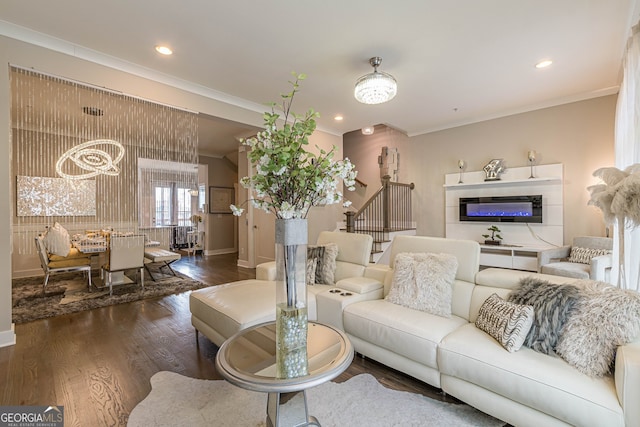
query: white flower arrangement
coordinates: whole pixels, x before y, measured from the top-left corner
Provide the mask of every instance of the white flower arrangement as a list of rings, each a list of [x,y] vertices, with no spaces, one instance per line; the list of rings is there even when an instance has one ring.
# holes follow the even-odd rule
[[[334,161],[335,145],[328,153],[318,147],[319,155],[306,151],[305,146],[309,144],[308,137],[315,131],[318,114],[311,108],[303,117],[290,112],[294,95],[299,89],[299,82],[307,77],[303,74],[294,74],[296,81],[290,82],[294,88],[291,92],[282,95],[283,126],[279,129],[276,124],[281,115],[274,111],[276,104],[271,104],[271,112],[264,113],[265,129],[254,137],[241,141],[251,148],[247,156],[255,166],[255,175],[241,178],[240,182],[243,187],[253,191],[255,196],[249,200],[254,207],[273,213],[280,219],[306,218],[312,206],[338,203],[343,200],[343,194],[337,189],[341,179],[349,191],[354,191],[356,173],[349,159]],[[233,215],[240,216],[244,209],[231,204]],[[351,203],[346,200],[342,206],[348,207]],[[294,120],[289,120],[290,115]]]

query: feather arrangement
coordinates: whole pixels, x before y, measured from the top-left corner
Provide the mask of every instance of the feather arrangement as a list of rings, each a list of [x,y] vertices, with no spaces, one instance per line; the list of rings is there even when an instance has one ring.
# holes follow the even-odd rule
[[[619,251],[618,256],[619,264],[618,287],[626,288],[625,280],[624,257],[624,233],[626,227],[633,228],[640,226],[640,163],[636,163],[623,170],[612,167],[600,168],[593,172],[593,176],[601,179],[603,183],[587,187],[591,197],[588,204],[599,208],[603,213],[605,223],[612,224],[617,222],[619,237]]]

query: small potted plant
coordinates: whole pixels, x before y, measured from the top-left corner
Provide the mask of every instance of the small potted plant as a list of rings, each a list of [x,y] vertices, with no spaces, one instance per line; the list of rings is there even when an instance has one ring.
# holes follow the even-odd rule
[[[484,244],[489,245],[500,245],[503,238],[499,233],[502,231],[497,227],[497,226],[493,225],[486,229],[492,233],[490,234],[485,234],[481,235],[485,238]]]

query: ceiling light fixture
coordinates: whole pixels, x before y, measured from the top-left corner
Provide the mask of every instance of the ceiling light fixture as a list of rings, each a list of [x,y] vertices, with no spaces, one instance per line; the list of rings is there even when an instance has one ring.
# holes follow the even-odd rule
[[[341,115],[339,114],[335,116],[334,119],[336,121],[341,121],[345,118]]]
[[[372,126],[362,127],[361,131],[363,135],[372,135],[374,132],[374,127]]]
[[[381,72],[376,69],[382,62],[382,57],[373,57],[368,61],[374,69],[374,71],[359,78],[356,83],[354,93],[355,98],[361,103],[370,104],[378,104],[386,102],[394,98],[397,92],[397,83],[394,77],[387,73]]]
[[[97,139],[82,143],[66,151],[56,162],[56,171],[60,177],[67,179],[86,179],[101,175],[116,176],[121,172],[118,163],[123,159],[125,152],[123,145],[117,141],[109,139]],[[68,162],[75,165],[81,170],[87,172],[73,175],[63,170]]]
[[[170,55],[173,53],[171,49],[169,47],[160,45],[156,45],[158,46],[155,46],[155,50],[159,53],[163,55]]]
[[[543,60],[536,64],[535,67],[539,69],[548,67],[554,62],[551,60]]]

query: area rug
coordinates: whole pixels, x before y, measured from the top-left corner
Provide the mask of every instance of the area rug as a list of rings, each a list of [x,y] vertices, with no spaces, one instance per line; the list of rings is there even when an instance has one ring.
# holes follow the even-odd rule
[[[20,278],[12,280],[12,321],[17,324],[45,318],[150,298],[164,296],[202,288],[209,285],[185,276],[179,273],[175,276],[168,274],[166,268],[161,270],[153,266],[152,272],[157,281],[152,281],[145,270],[145,287],[143,291],[138,283],[113,286],[113,293],[110,297],[108,288],[93,288],[91,292],[87,288],[87,279],[80,273],[66,273],[51,275],[45,294],[42,289],[43,277]],[[131,278],[135,280],[135,274],[131,273]]]
[[[476,427],[505,425],[503,423],[464,404],[455,404],[438,402],[418,394],[387,389],[369,374],[360,374],[342,383],[329,382],[307,390],[307,401],[310,414],[316,417],[322,426],[343,427],[434,426],[472,426]],[[149,395],[132,410],[128,422],[128,427],[173,426],[214,426],[218,427],[265,426],[267,394],[243,390],[223,380],[202,380],[189,378],[172,372],[160,371],[151,378],[152,389]]]

